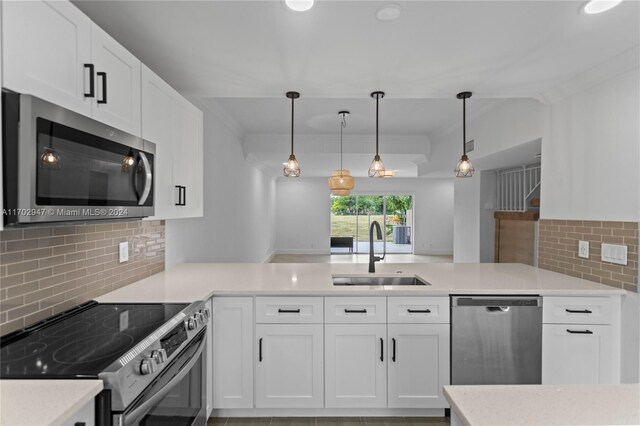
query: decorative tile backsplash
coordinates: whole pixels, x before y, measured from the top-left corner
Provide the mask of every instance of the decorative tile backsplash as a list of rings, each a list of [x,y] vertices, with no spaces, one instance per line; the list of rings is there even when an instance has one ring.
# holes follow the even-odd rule
[[[538,257],[538,267],[632,291],[638,291],[638,238],[639,234],[637,222],[585,221],[574,220],[540,220],[538,231],[539,236]],[[601,243],[626,245],[628,252],[628,262],[627,266],[601,261]],[[579,239],[589,241],[590,245],[589,259],[582,259],[577,256]]]
[[[0,335],[16,330],[148,276],[164,270],[165,264],[165,221],[128,221],[109,223],[91,223],[69,226],[53,226],[5,230],[0,232]],[[126,241],[129,245],[129,261],[121,264],[118,260],[118,244]]]

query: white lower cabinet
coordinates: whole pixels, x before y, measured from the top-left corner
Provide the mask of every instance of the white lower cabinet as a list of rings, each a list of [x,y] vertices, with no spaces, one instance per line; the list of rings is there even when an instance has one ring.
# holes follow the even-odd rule
[[[211,413],[213,408],[213,326],[214,324],[212,315],[210,316],[207,325],[206,358],[205,366],[206,365],[205,377],[206,379],[206,411],[208,417]],[[210,313],[213,312],[213,299],[209,299],[206,303],[206,307]]]
[[[610,384],[618,382],[614,373],[612,334],[612,329],[611,325],[575,324],[543,324],[542,384]]]
[[[96,411],[94,399],[92,399],[86,403],[78,410],[68,419],[63,423],[64,425],[85,426],[94,426],[95,424]]]
[[[449,324],[388,324],[389,351],[388,370],[388,408],[447,408],[448,404],[443,394],[443,386],[450,383],[450,341]]]
[[[329,408],[382,408],[387,406],[387,353],[386,324],[326,324],[325,329],[325,406]]]
[[[256,324],[256,370],[255,393],[257,408],[323,408],[323,324]]]
[[[213,365],[212,372],[208,373],[210,380],[213,380],[212,386],[213,396],[212,404],[214,409],[238,408],[253,408],[254,402],[253,396],[254,392],[253,360],[254,322],[252,297],[213,297],[212,302],[212,321]]]

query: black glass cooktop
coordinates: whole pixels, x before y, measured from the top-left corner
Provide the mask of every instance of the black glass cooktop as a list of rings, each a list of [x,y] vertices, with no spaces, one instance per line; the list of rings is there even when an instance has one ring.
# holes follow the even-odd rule
[[[0,354],[0,379],[36,378],[94,378],[109,365],[187,306],[183,304],[99,304],[92,302],[70,313],[3,338]]]

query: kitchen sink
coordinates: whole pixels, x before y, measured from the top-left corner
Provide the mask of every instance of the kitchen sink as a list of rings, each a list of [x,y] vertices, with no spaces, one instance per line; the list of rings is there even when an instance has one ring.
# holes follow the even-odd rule
[[[431,284],[416,277],[368,277],[340,277],[334,276],[332,279],[334,285],[355,286],[400,286],[423,285],[431,285]]]

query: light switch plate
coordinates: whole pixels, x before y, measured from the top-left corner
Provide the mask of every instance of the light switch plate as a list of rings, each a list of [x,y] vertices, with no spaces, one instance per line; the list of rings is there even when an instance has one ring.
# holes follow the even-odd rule
[[[128,244],[127,242],[123,242],[119,243],[119,263],[123,263],[128,261],[129,259]]]
[[[627,265],[627,245],[616,245],[603,243],[601,249],[601,260],[607,262],[623,265]]]
[[[578,257],[588,259],[589,257],[589,241],[586,241],[580,240],[578,246]]]

